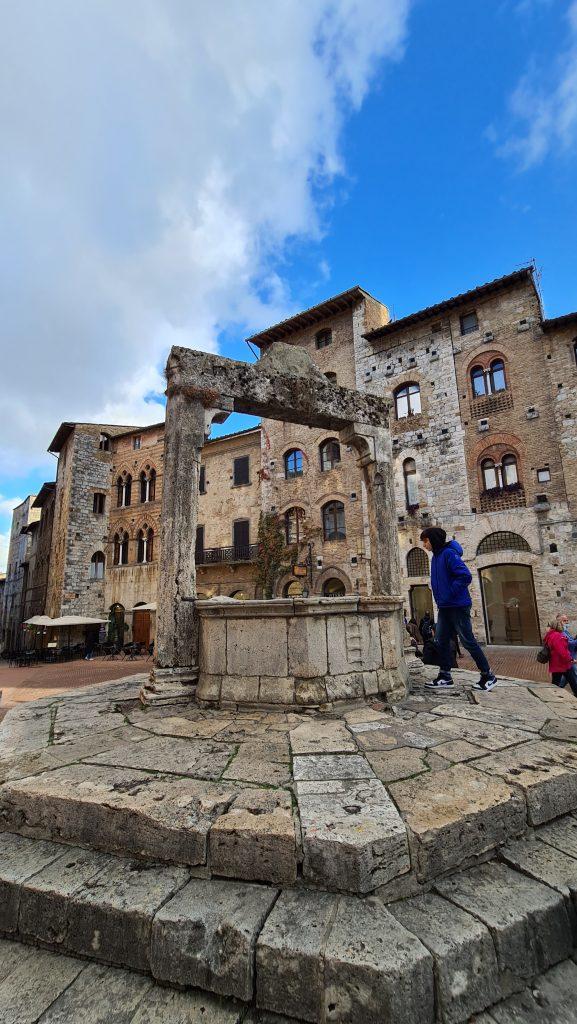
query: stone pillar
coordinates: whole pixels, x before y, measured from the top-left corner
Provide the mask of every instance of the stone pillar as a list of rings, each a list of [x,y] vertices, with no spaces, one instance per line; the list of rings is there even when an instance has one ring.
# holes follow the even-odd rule
[[[387,427],[372,427],[359,424],[353,424],[340,434],[343,443],[354,446],[359,454],[358,464],[362,469],[366,487],[369,523],[372,595],[377,596],[381,595],[396,596],[401,593],[401,580],[391,441],[390,433]]]

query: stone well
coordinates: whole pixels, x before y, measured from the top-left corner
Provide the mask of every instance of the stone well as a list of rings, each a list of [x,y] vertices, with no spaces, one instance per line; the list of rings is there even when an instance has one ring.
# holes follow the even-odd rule
[[[371,598],[348,596],[340,598],[305,598],[245,601],[211,599],[197,602],[200,625],[200,657],[197,699],[205,702],[245,704],[255,703],[312,706],[343,700],[380,695],[393,704],[406,696],[406,668],[403,658],[401,600],[385,596]]]

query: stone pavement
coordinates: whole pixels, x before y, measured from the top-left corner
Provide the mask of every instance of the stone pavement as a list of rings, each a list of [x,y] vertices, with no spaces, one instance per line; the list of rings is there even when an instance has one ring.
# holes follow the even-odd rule
[[[149,670],[151,663],[139,658],[133,662],[125,660],[112,660],[99,657],[89,661],[82,659],[56,664],[40,664],[26,668],[11,667],[4,661],[0,661],[0,721],[8,710],[18,704],[125,677],[132,671],[136,674]]]
[[[203,708],[177,697],[146,709],[138,701],[138,680],[127,679],[19,707],[8,715],[0,730],[0,931],[7,937],[128,970],[140,971],[169,986],[187,987],[301,1021],[430,1022],[435,1018],[457,1024],[487,1010],[482,1022],[534,1019],[514,1014],[527,984],[573,955],[577,927],[577,703],[571,694],[547,684],[504,682],[488,695],[471,690],[471,675],[459,671],[456,693],[433,696],[418,682],[402,707],[352,702],[322,710],[287,711],[281,707]],[[179,1010],[181,1021],[212,1020],[205,1012]],[[236,1020],[228,1005],[214,1021]]]
[[[484,650],[496,674],[501,677],[509,677],[538,682],[549,682],[549,675],[547,665],[540,664],[535,657],[540,648],[510,645],[508,646],[486,646]],[[463,656],[459,661],[460,669],[475,670],[475,664],[465,651]]]

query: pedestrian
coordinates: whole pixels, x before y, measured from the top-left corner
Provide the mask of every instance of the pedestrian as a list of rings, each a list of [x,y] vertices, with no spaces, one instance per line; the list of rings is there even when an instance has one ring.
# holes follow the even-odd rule
[[[556,620],[559,624],[562,632],[567,639],[568,643],[569,651],[574,658],[577,653],[577,639],[572,636],[568,629],[569,617],[564,613],[560,613],[556,618]]]
[[[417,648],[422,641],[422,637],[417,624],[415,617],[413,615],[406,624],[406,628],[414,643]]]
[[[434,621],[430,613],[427,611],[422,618],[419,625],[419,629],[424,642],[434,638],[435,628]]]
[[[440,670],[436,679],[425,684],[428,688],[445,690],[454,687],[451,671],[452,660],[451,641],[455,633],[474,660],[482,675],[473,688],[487,692],[497,684],[497,678],[491,669],[488,661],[473,633],[470,612],[472,602],[469,592],[472,576],[462,557],[463,548],[456,540],[447,541],[446,531],[439,527],[429,527],[421,533],[420,538],[426,550],[433,553],[431,565],[431,584],[438,611],[435,640],[439,652]]]
[[[562,628],[562,624],[558,618],[548,624],[548,631],[545,635],[543,641],[549,652],[549,658],[548,669],[551,675],[551,682],[555,685],[564,688],[568,682],[573,693],[577,698],[577,672],[572,654],[569,648],[569,642]]]

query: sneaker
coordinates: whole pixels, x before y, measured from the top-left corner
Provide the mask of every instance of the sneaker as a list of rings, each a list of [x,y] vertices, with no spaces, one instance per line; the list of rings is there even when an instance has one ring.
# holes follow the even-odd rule
[[[478,682],[474,685],[473,689],[487,692],[493,689],[497,683],[497,678],[493,672],[488,673],[490,674],[482,674]]]
[[[454,687],[454,682],[450,674],[440,672],[435,680],[426,682],[424,687],[431,689],[450,689]]]

